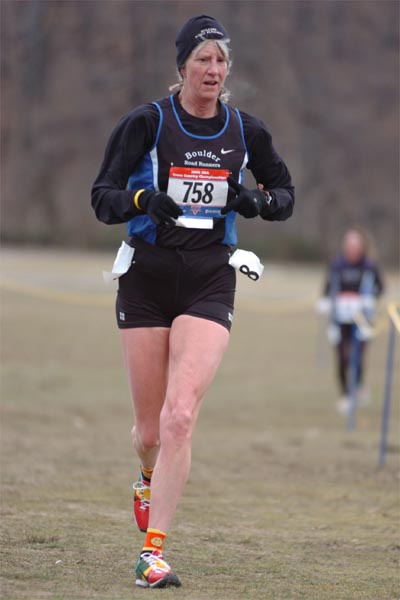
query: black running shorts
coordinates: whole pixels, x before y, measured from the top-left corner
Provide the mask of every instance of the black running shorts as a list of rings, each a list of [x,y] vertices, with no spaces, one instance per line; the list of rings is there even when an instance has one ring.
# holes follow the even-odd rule
[[[135,250],[132,264],[128,272],[119,278],[119,286],[116,304],[116,315],[119,328],[154,327],[170,327],[175,317],[185,314],[210,320],[220,324],[230,330],[233,316],[236,276],[235,269],[228,264],[230,249],[227,245],[217,244],[195,250],[165,249],[134,238],[131,243]]]

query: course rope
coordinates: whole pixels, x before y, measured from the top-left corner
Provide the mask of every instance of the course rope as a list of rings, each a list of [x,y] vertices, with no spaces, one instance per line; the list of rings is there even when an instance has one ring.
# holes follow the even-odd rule
[[[0,284],[0,288],[6,291],[20,294],[49,301],[55,301],[65,304],[84,307],[101,308],[108,308],[114,305],[115,298],[115,288],[107,292],[79,292],[53,289],[44,287],[40,287],[18,282],[13,280],[3,280]],[[236,305],[242,309],[258,314],[275,315],[294,315],[312,310],[315,303],[315,295],[299,300],[258,300],[244,297],[239,294],[236,297]],[[395,302],[389,304],[388,310],[390,309],[396,324],[397,331],[400,331],[400,318]],[[374,328],[375,335],[379,335],[387,329],[383,319],[379,319]]]
[[[78,292],[54,289],[29,285],[10,280],[0,282],[0,287],[6,291],[25,295],[45,300],[58,302],[71,305],[87,307],[107,308],[114,304],[115,289],[107,293]],[[296,301],[270,301],[254,300],[238,295],[236,298],[236,302],[242,309],[257,313],[278,315],[293,314],[309,310],[313,305],[315,301],[314,297]]]
[[[13,281],[1,281],[0,287],[6,291],[21,294],[40,299],[59,302],[66,304],[80,306],[96,308],[102,308],[112,306],[114,300],[112,294],[105,294],[85,292],[81,292],[65,291],[47,288],[38,287],[20,283]]]

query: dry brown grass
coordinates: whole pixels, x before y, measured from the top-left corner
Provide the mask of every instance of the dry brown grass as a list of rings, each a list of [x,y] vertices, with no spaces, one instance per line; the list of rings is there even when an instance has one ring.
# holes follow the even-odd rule
[[[118,600],[154,594],[185,600],[300,600],[392,600],[399,598],[398,477],[398,447],[395,442],[399,403],[394,403],[390,432],[391,448],[385,470],[377,470],[380,418],[387,336],[383,333],[370,348],[368,377],[374,401],[358,415],[356,432],[347,434],[344,421],[334,410],[336,395],[329,359],[327,368],[316,368],[316,343],[318,324],[309,304],[320,288],[321,271],[297,266],[268,268],[260,285],[241,279],[231,345],[202,410],[194,441],[192,473],[168,539],[166,555],[184,582],[181,590],[150,591],[135,588],[132,568],[143,538],[131,524],[131,484],[139,467],[130,446],[131,411],[112,306],[112,293],[103,290],[99,271],[111,265],[112,256],[3,250],[3,274],[10,287],[2,293],[2,526],[3,532],[2,597],[61,600],[89,599]],[[49,296],[48,289],[62,291],[58,299]]]

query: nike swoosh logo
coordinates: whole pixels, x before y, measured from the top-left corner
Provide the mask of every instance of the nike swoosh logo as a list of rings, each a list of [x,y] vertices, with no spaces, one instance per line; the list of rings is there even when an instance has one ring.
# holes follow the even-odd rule
[[[221,150],[221,154],[224,155],[230,153],[234,151],[234,149],[232,149],[226,150],[222,148]]]

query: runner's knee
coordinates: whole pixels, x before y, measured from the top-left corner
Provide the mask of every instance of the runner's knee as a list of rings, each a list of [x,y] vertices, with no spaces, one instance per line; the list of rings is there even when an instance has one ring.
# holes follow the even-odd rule
[[[161,435],[162,443],[168,443],[178,447],[180,446],[191,437],[195,418],[192,410],[184,408],[177,408],[173,409],[166,409],[161,416]]]
[[[135,447],[143,452],[149,451],[159,446],[160,444],[159,430],[154,429],[153,427],[149,428],[141,427],[140,429],[137,425],[132,428],[131,434],[132,440]]]

